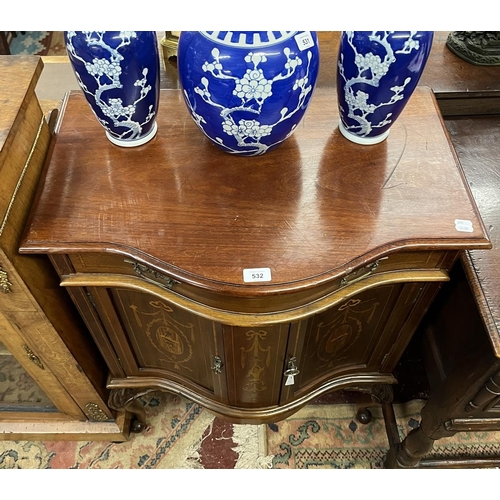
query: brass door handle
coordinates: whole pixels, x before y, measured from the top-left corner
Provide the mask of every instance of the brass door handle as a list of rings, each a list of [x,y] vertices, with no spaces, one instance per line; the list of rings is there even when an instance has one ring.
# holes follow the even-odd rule
[[[132,264],[133,269],[137,276],[150,283],[161,287],[165,289],[170,290],[174,287],[175,284],[179,284],[179,282],[167,276],[149,268],[146,266],[133,261],[128,259],[124,259],[124,262]],[[164,281],[166,283],[159,282],[155,280],[151,277]],[[148,276],[148,274],[153,276],[152,277]]]
[[[372,274],[379,266],[382,260],[388,259],[388,257],[383,257],[370,264],[343,277],[340,282],[341,286],[349,285],[357,282],[362,280]]]

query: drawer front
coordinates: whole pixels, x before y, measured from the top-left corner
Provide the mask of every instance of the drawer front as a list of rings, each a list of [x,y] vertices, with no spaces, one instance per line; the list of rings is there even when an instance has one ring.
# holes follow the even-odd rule
[[[253,285],[239,285],[228,291],[217,290],[215,284],[213,290],[172,277],[162,270],[138,262],[131,258],[114,254],[83,253],[68,255],[76,273],[95,273],[112,274],[138,278],[146,282],[154,284],[205,305],[218,309],[237,312],[260,313],[275,312],[307,305],[337,291],[342,292],[351,285],[361,283],[368,278],[389,276],[396,272],[448,269],[456,253],[440,251],[424,252],[401,252],[377,259],[356,268],[340,277],[299,289],[298,285],[293,291],[285,290],[272,294],[258,293]]]
[[[149,275],[153,278],[155,272],[166,275],[168,274],[163,271],[147,264],[143,264],[132,258],[121,255],[102,253],[80,253],[70,255],[70,258],[76,272],[105,273],[113,273],[129,275]],[[366,268],[367,272],[377,261],[377,265],[373,272],[384,272],[396,270],[415,269],[431,269],[441,267],[446,252],[440,251],[416,251],[412,252],[401,252],[392,254],[386,257],[375,259],[364,266],[360,266],[358,270]],[[136,270],[135,265],[143,266],[143,270]],[[350,273],[347,273],[347,277],[349,278]],[[156,278],[161,280],[161,277]]]

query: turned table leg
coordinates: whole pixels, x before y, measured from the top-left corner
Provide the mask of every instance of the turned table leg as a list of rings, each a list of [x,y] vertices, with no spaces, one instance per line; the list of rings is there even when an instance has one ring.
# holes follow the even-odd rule
[[[396,469],[399,468],[412,468],[417,466],[422,458],[426,456],[432,449],[434,444],[434,440],[426,436],[423,432],[421,427],[412,430],[401,443],[392,443],[385,462],[386,468]]]
[[[453,436],[457,431],[485,430],[498,429],[498,419],[492,418],[470,418],[475,411],[481,412],[500,397],[500,371],[496,371],[484,381],[484,375],[480,380],[475,379],[473,384],[460,399],[451,397],[462,387],[455,382],[456,391],[449,390],[432,397],[422,409],[420,426],[412,430],[401,443],[390,439],[390,449],[385,462],[387,468],[401,468],[434,467],[440,465],[448,467],[457,467],[488,466],[499,463],[499,457],[474,457],[455,459],[438,459],[434,460],[426,456],[433,450],[434,442],[444,437]],[[451,376],[443,385],[444,389],[453,380]],[[391,419],[386,420],[386,426]]]

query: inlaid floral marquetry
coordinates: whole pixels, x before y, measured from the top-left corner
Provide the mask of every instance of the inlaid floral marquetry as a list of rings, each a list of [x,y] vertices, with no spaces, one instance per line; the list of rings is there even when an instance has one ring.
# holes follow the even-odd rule
[[[267,345],[267,332],[263,330],[250,330],[245,333],[247,347],[240,347],[241,359],[241,366],[245,371],[245,376],[243,390],[248,392],[257,391],[265,391],[267,388],[265,384],[265,370],[270,367],[271,359],[271,345]]]
[[[318,323],[316,327],[315,340],[317,347],[317,356],[319,363],[318,368],[322,368],[325,366],[332,367],[334,363],[346,357],[349,349],[358,339],[363,330],[364,325],[370,324],[380,303],[375,298],[371,298],[363,301],[359,299],[350,299],[337,308],[337,315],[334,315],[332,321],[327,323],[323,322]]]
[[[193,345],[195,342],[194,325],[192,323],[182,324],[173,318],[174,311],[171,307],[160,301],[153,300],[148,302],[154,312],[148,312],[140,310],[138,306],[134,305],[130,306],[134,314],[138,326],[144,329],[145,334],[156,350],[160,353],[161,359],[173,364],[175,369],[179,369],[181,365],[185,368],[190,369],[186,364],[190,361],[193,355]]]

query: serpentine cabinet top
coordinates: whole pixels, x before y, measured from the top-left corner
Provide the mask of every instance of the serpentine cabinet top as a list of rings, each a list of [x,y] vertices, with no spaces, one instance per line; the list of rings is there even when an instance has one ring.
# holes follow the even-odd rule
[[[20,251],[26,253],[108,252],[130,257],[187,282],[218,290],[244,288],[254,295],[304,289],[331,280],[386,255],[402,250],[490,248],[490,242],[443,126],[432,90],[419,86],[385,142],[370,147],[350,143],[339,133],[335,88],[316,88],[305,116],[291,137],[273,151],[258,157],[234,157],[212,145],[201,133],[187,112],[179,90],[161,90],[157,138],[138,148],[121,148],[109,143],[79,90],[71,92],[64,102],[45,179],[41,184]],[[269,269],[269,281],[248,283],[244,279],[244,269]]]

